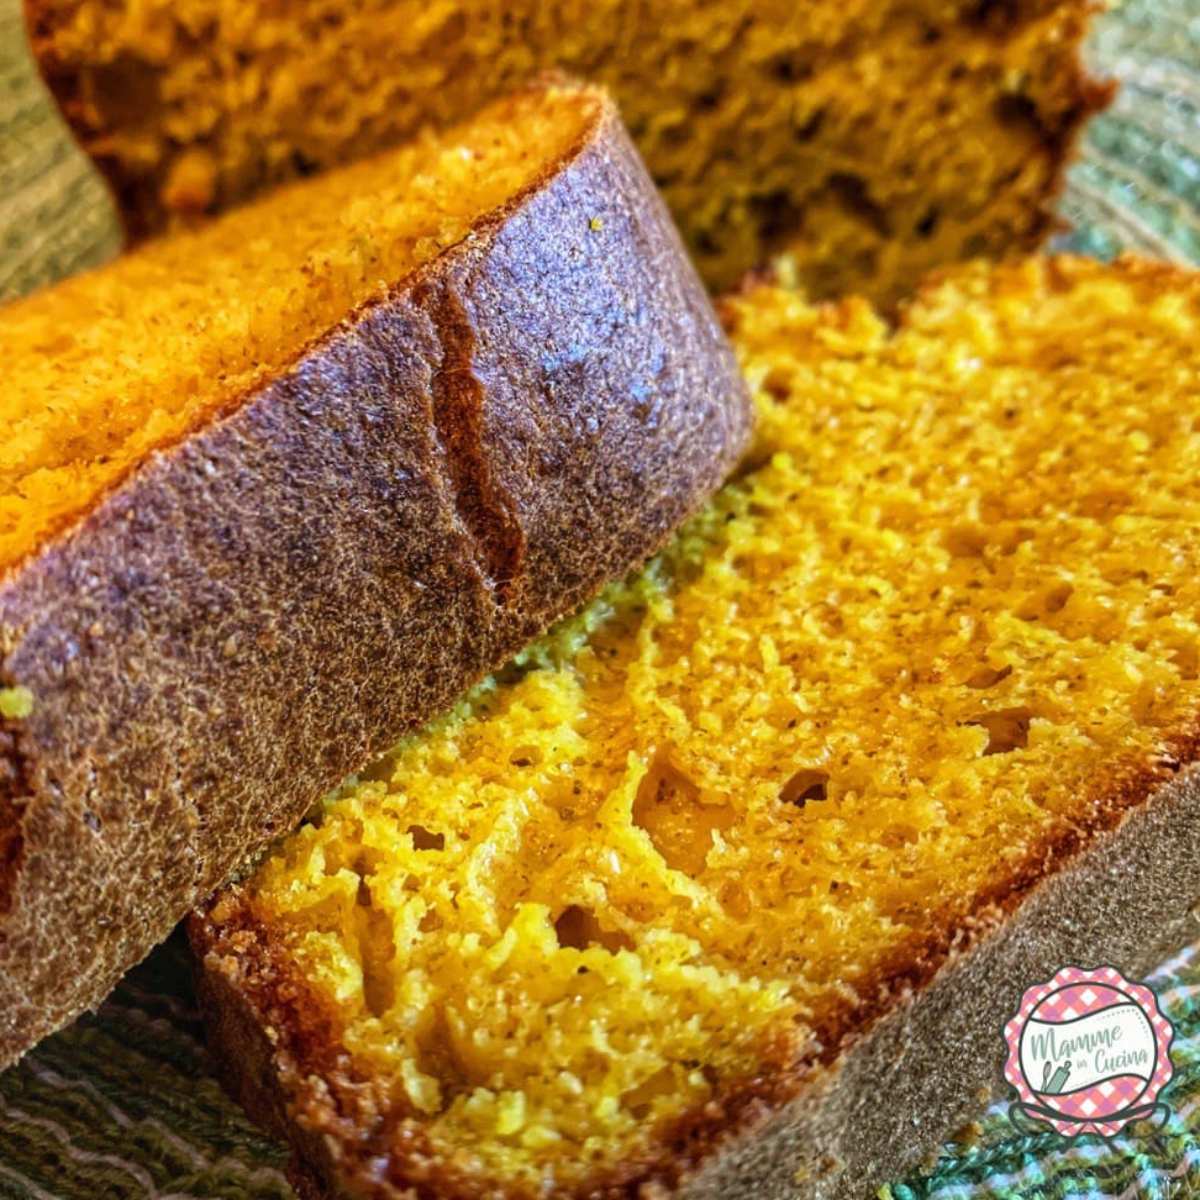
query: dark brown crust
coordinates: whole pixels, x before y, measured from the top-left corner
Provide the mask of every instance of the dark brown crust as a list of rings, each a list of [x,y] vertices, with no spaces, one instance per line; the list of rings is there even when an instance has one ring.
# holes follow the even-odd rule
[[[185,912],[249,862],[348,772],[427,719],[549,624],[654,551],[730,470],[749,435],[750,411],[732,354],[662,205],[609,103],[580,88],[581,143],[531,188],[383,300],[359,311],[231,413],[150,459],[78,523],[0,580],[0,686],[26,685],[36,697],[32,716],[0,727],[0,858],[8,861],[0,908],[0,1067],[101,997]]]
[[[1064,90],[1071,99],[1054,123],[1041,125],[1041,136],[1048,157],[1053,166],[1045,192],[1030,216],[1030,227],[1026,235],[1011,251],[1018,255],[1036,250],[1054,233],[1063,229],[1066,224],[1056,210],[1066,186],[1068,169],[1075,158],[1082,135],[1091,118],[1105,111],[1111,104],[1119,88],[1117,80],[1093,77],[1085,64],[1081,52],[1094,16],[1103,13],[1110,0],[1077,0],[1069,6],[1069,21],[1064,40],[1078,49],[1071,60],[1070,76],[1064,82]],[[983,0],[981,11],[1006,6]]]

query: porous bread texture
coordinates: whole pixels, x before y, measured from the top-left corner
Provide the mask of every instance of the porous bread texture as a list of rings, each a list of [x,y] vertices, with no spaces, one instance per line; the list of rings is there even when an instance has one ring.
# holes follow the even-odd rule
[[[1167,268],[1060,260],[956,270],[926,287],[894,332],[861,300],[815,309],[787,291],[763,286],[728,302],[729,325],[760,410],[756,446],[745,469],[646,571],[610,589],[439,720],[329,798],[322,812],[192,926],[224,1022],[256,1024],[273,1038],[243,1089],[253,1098],[273,1071],[310,1177],[351,1196],[623,1196],[650,1182],[672,1187],[742,1120],[785,1104],[853,1041],[984,928],[1116,825],[1195,755],[1200,655],[1195,564],[1200,553],[1200,439],[1195,414],[1200,281]]]
[[[1108,91],[1087,77],[1078,58],[1093,0],[839,0],[832,2],[675,0],[650,6],[626,0],[499,0],[465,5],[461,0],[285,0],[266,9],[225,0],[27,0],[34,49],[79,138],[112,180],[131,230],[139,236],[239,202],[268,185],[361,156],[410,135],[428,120],[444,125],[541,69],[558,66],[611,87],[709,285],[723,290],[781,247],[794,252],[804,286],[816,297],[859,290],[888,301],[906,292],[930,265],[1033,248],[1047,232],[1063,167],[1081,121],[1106,102]]]
[[[409,145],[268,197],[196,232],[156,241],[117,262],[9,305],[0,312],[0,350],[6,369],[0,408],[0,574],[82,513],[154,449],[171,444],[228,409],[293,363],[309,345],[364,303],[384,298],[396,282],[464,238],[474,223],[526,189],[577,140],[602,101],[565,88],[508,100],[441,139],[428,134]]]
[[[706,294],[611,102],[598,90],[561,81],[531,88],[425,151],[403,153],[235,214],[172,247],[151,247],[103,273],[19,307],[11,325],[48,332],[58,296],[58,339],[97,351],[40,398],[5,378],[42,424],[26,453],[52,454],[69,510],[104,480],[108,488],[62,530],[47,535],[44,509],[28,505],[43,542],[0,574],[0,1068],[94,1003],[192,907],[249,864],[348,774],[441,711],[554,622],[650,556],[727,476],[749,439],[751,410],[736,363]],[[174,441],[146,447],[132,414],[116,411],[131,396]],[[497,187],[514,188],[446,245],[469,206],[492,203]],[[100,297],[126,319],[98,312],[99,342],[80,297]],[[129,473],[113,480],[111,456],[143,450]],[[36,380],[52,371],[26,346],[22,369]],[[444,187],[393,165],[446,170]]]

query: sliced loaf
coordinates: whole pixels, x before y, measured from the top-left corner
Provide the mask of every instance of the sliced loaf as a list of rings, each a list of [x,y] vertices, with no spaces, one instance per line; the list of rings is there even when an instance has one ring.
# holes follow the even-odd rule
[[[1196,932],[1191,911],[1200,883],[1200,785],[1196,772],[1200,669],[1199,278],[1165,267],[1061,260],[957,271],[927,285],[893,331],[861,300],[820,309],[766,286],[730,301],[727,315],[762,417],[748,468],[648,567],[542,640],[455,709],[339,791],[251,877],[191,923],[214,1046],[248,1110],[289,1136],[305,1195],[432,1199],[860,1197],[919,1162],[999,1078],[1002,1025],[1026,987],[1067,962],[1112,962],[1134,973]]]

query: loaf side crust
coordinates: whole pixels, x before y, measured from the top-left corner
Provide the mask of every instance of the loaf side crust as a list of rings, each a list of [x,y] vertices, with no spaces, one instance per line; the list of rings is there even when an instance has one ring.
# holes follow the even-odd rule
[[[248,863],[348,773],[430,718],[554,621],[652,553],[728,474],[750,436],[750,407],[731,351],[665,210],[610,104],[583,88],[580,102],[595,110],[578,145],[540,179],[445,253],[304,351],[293,367],[200,431],[151,457],[78,523],[0,579],[0,687],[25,686],[35,697],[32,715],[0,724],[0,1067],[94,1003],[191,908]]]
[[[953,950],[929,985],[897,993],[888,1012],[811,1080],[803,1093],[756,1128],[730,1140],[676,1192],[681,1200],[858,1199],[930,1160],[941,1143],[981,1111],[988,1097],[1008,1094],[1002,1073],[1005,1051],[1001,1033],[1026,987],[1048,978],[1063,965],[1112,965],[1137,979],[1200,934],[1195,912],[1200,886],[1200,767],[1193,766],[1125,816],[1120,826],[1038,885],[1012,914],[995,907],[980,914],[973,946]]]

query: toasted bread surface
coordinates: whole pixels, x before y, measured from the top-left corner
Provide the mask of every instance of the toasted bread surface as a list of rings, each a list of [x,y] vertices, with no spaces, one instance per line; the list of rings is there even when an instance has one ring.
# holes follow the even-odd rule
[[[423,722],[550,623],[653,551],[725,476],[748,437],[750,412],[731,352],[665,211],[606,97],[563,80],[528,89],[441,138],[280,194],[169,244],[158,244],[0,313],[0,338],[12,341],[2,414],[18,432],[0,584],[0,1065],[93,1003],[195,903],[253,858],[347,773]]]
[[[981,986],[990,971],[1051,965],[1056,954],[1109,955],[1134,968],[1183,931],[1192,895],[1169,884],[1195,865],[1196,787],[1191,773],[1200,693],[1194,599],[1200,442],[1191,405],[1200,385],[1192,349],[1200,320],[1200,281],[1168,267],[1058,260],[956,270],[929,284],[893,331],[861,300],[818,309],[769,286],[730,300],[727,317],[761,412],[757,440],[745,469],[645,572],[614,587],[440,720],[329,798],[321,814],[192,925],[217,1045],[261,1047],[254,1073],[228,1068],[252,1112],[282,1114],[310,1188],[361,1196],[480,1197],[687,1195],[853,1195],[914,1162],[946,1128],[931,1122],[907,1141],[897,1134],[916,1113],[873,1104],[871,1071],[912,1069],[902,1093],[942,1119],[962,1115],[993,1070],[989,1043],[957,1082],[931,1042],[937,1013],[975,1040],[1012,998]]]
[[[611,87],[710,287],[725,288],[778,249],[792,250],[805,288],[819,297],[858,289],[888,300],[908,290],[928,267],[960,257],[1031,249],[1047,233],[1062,170],[1079,125],[1109,96],[1082,68],[1078,52],[1093,5],[1089,0],[774,3],[679,0],[650,7],[625,0],[503,0],[465,4],[460,0],[292,0],[253,10],[229,0],[153,0],[134,6],[102,0],[28,0],[32,42],[45,74],[81,141],[111,179],[135,237],[240,203],[268,185],[371,153],[433,121],[444,125],[547,66],[575,71]]]

